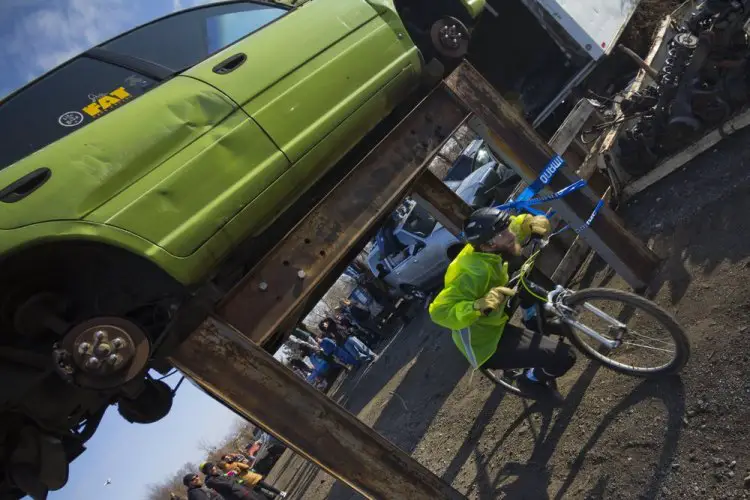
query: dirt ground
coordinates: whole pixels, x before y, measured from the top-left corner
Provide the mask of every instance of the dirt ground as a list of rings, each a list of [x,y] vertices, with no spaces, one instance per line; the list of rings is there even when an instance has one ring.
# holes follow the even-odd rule
[[[627,225],[665,259],[662,269],[652,287],[654,299],[678,318],[692,341],[692,358],[681,376],[655,382],[621,376],[579,356],[577,365],[561,382],[566,404],[556,410],[503,394],[479,374],[472,375],[446,332],[432,324],[422,310],[365,375],[354,376],[333,393],[335,399],[469,498],[546,499],[638,499],[673,498],[728,499],[750,498],[750,348],[746,343],[750,334],[750,171],[750,130],[732,137],[640,195],[620,212]],[[360,498],[351,490],[297,457],[285,457],[269,478],[291,491],[290,497],[309,500]],[[627,289],[627,285],[596,259],[578,274],[579,287],[603,286]]]

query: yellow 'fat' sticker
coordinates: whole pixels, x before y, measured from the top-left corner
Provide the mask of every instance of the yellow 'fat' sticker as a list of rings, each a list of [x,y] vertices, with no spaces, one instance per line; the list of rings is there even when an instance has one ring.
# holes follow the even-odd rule
[[[96,101],[83,108],[82,111],[92,117],[98,117],[114,106],[131,97],[131,94],[124,89],[124,87],[119,87],[106,95],[102,95],[96,99]]]

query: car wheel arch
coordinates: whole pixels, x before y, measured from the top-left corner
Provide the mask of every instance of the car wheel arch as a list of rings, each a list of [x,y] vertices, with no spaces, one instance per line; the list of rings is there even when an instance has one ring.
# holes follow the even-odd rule
[[[30,292],[45,291],[51,287],[55,291],[62,290],[85,289],[100,285],[102,296],[114,289],[136,305],[141,298],[146,303],[148,296],[183,294],[186,288],[153,262],[126,249],[98,242],[75,240],[66,240],[36,244],[22,248],[0,260],[0,291],[7,291],[7,296],[24,287]],[[12,313],[13,302],[4,303],[4,294],[0,293],[0,307],[5,309],[4,314]],[[143,296],[138,295],[139,291],[143,291]]]

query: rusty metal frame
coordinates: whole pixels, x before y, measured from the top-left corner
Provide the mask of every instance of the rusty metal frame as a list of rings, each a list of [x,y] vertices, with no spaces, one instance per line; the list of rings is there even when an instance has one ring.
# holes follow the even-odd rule
[[[246,417],[261,424],[296,451],[370,498],[448,499],[461,498],[459,493],[353,416],[287,370],[264,351],[261,345],[295,320],[357,249],[361,248],[412,187],[444,226],[457,234],[471,209],[424,168],[443,141],[473,113],[484,122],[486,139],[503,160],[533,180],[554,153],[471,66],[464,62],[440,87],[432,92],[239,282],[221,302],[213,316],[175,350],[169,360],[217,398]],[[632,283],[647,280],[657,261],[645,247],[622,228],[611,214],[605,212],[588,231],[592,246],[619,272]],[[585,195],[572,196],[556,208],[573,225],[593,208],[593,200]],[[561,172],[551,183],[552,189],[570,181],[569,173]]]
[[[216,316],[232,325],[254,342],[261,344],[279,330],[287,317],[304,304],[316,288],[358,243],[364,244],[369,231],[390,214],[425,168],[426,162],[443,142],[467,117],[467,112],[446,90],[439,88],[430,94],[369,154],[268,254],[229,293],[218,306]]]
[[[468,111],[442,86],[432,92],[379,144],[223,298],[214,314],[172,353],[170,362],[196,381],[206,390],[240,414],[262,425],[296,451],[366,496],[373,498],[447,499],[462,498],[460,494],[421,465],[277,362],[259,346],[299,316],[307,303],[316,299],[316,289],[327,284],[353,252],[362,247],[377,228],[416,183],[420,185],[418,189],[432,205],[449,212],[445,222],[459,227],[468,208],[457,196],[426,170],[426,165],[446,139],[468,118]]]
[[[179,347],[171,359],[172,363],[206,390],[217,395],[239,414],[265,427],[298,453],[369,498],[384,499],[435,500],[464,498],[461,494],[347,411],[326,397],[278,362],[269,353],[226,324],[208,322]]]
[[[463,223],[471,214],[472,210],[470,206],[460,198],[458,194],[448,188],[445,183],[430,171],[425,171],[414,185],[412,197],[429,210],[436,220],[457,237],[462,233]]]

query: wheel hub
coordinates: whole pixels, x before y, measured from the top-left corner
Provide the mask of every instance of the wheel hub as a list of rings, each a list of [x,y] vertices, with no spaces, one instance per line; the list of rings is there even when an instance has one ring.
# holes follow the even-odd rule
[[[82,331],[78,334],[74,342],[74,350],[73,355],[76,366],[85,372],[96,375],[109,375],[119,370],[133,359],[135,355],[135,346],[133,340],[124,329],[114,325],[102,325],[92,327]]]
[[[114,317],[100,317],[86,321],[76,326],[67,333],[55,352],[58,363],[62,375],[81,387],[96,389],[112,388],[125,384],[146,370],[150,351],[150,343],[146,335],[138,326],[126,319]]]
[[[440,30],[440,39],[442,44],[446,47],[451,50],[455,50],[460,46],[460,42],[463,37],[463,33],[459,30],[457,24],[452,24],[448,25],[444,25]]]
[[[444,17],[433,24],[430,32],[433,45],[440,55],[453,59],[457,59],[463,57],[468,50],[470,35],[468,28],[458,19],[451,17]]]

